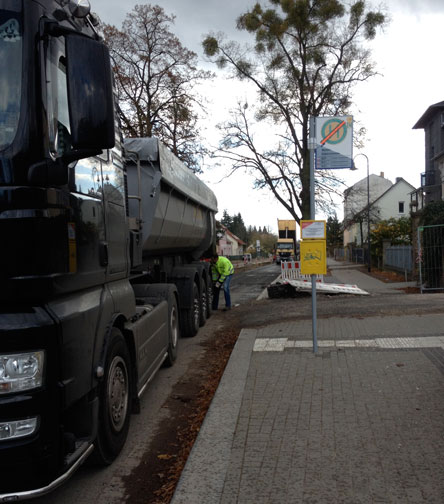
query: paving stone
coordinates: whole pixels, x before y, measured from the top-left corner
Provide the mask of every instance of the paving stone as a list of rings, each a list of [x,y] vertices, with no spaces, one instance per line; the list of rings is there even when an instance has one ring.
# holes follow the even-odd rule
[[[319,321],[320,332],[326,340],[318,355],[298,344],[310,341],[311,325],[305,320],[252,330],[246,334],[251,340],[247,371],[239,385],[242,389],[233,432],[225,434],[230,443],[227,457],[214,486],[220,490],[200,497],[183,487],[174,497],[172,504],[202,503],[207,504],[395,504],[444,504],[444,317],[434,314],[420,316],[373,317],[362,320],[336,317]],[[252,351],[255,339],[279,338],[273,348],[282,348],[279,352]],[[215,400],[213,413],[217,418],[218,404]],[[194,477],[210,477],[202,471]],[[267,343],[261,342],[256,348],[266,348]],[[245,358],[237,364],[246,366]]]

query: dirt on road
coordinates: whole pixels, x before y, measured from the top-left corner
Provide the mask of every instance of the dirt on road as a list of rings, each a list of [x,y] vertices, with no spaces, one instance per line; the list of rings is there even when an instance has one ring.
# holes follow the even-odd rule
[[[203,344],[205,349],[203,356],[192,363],[185,379],[177,384],[163,407],[169,410],[168,420],[162,424],[142,462],[135,471],[125,478],[127,501],[133,504],[166,504],[170,502],[181,473],[198,433],[236,341],[242,328],[259,327],[279,322],[311,318],[311,295],[302,295],[296,299],[266,299],[248,302],[228,312],[215,312],[203,329],[210,335]],[[344,316],[349,317],[357,317],[411,314],[442,313],[443,296],[422,295],[414,293],[408,295],[400,289],[399,294],[370,296],[334,295],[319,295],[317,303],[318,317]],[[372,275],[384,281],[400,281],[399,276],[383,274],[375,270]]]

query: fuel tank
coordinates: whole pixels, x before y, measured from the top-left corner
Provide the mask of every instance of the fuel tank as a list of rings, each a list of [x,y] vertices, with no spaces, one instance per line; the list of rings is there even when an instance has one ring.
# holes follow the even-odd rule
[[[156,138],[131,138],[124,141],[127,175],[130,228],[141,232],[142,250],[143,256],[188,254],[193,260],[199,259],[215,242],[215,215],[217,211],[217,200],[210,188],[206,185]]]

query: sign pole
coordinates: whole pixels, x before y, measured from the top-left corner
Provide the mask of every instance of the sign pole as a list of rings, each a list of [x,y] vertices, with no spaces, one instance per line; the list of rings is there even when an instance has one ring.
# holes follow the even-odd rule
[[[353,120],[352,116],[328,117],[318,117],[310,116],[309,129],[309,138],[308,147],[310,151],[310,219],[315,222],[315,179],[314,175],[315,169],[351,169],[353,166],[352,152]],[[316,309],[316,274],[310,269],[312,288],[312,316],[313,350],[314,354],[318,351],[317,340],[317,331],[316,322],[317,318]],[[316,255],[322,256],[321,252],[318,254],[307,251],[307,255],[309,262],[312,258],[316,259]],[[326,232],[324,238],[326,241]]]
[[[316,120],[314,116],[310,116],[309,137],[310,161],[310,219],[315,221],[315,189],[314,172],[315,160],[316,138]],[[317,353],[318,350],[317,345],[317,318],[316,279],[316,275],[312,274],[311,276],[312,290],[312,326],[313,348],[313,352]]]

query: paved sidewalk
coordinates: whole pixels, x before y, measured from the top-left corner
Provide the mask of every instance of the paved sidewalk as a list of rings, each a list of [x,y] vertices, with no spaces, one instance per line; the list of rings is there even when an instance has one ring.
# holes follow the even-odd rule
[[[400,294],[397,290],[400,287],[417,286],[417,282],[385,283],[357,269],[362,266],[347,262],[335,261],[334,259],[328,258],[328,265],[332,273],[332,277],[325,277],[327,282],[351,284],[357,284],[362,289],[376,294],[382,292],[386,294]]]
[[[393,316],[358,318],[336,317],[318,320],[319,352],[314,354],[311,348],[311,322],[305,321],[271,325],[265,328],[242,330],[173,498],[172,504],[351,503],[444,503],[444,315],[428,314],[420,316]],[[391,287],[351,268],[334,268],[333,275],[339,282],[356,284],[374,295],[391,294]]]

